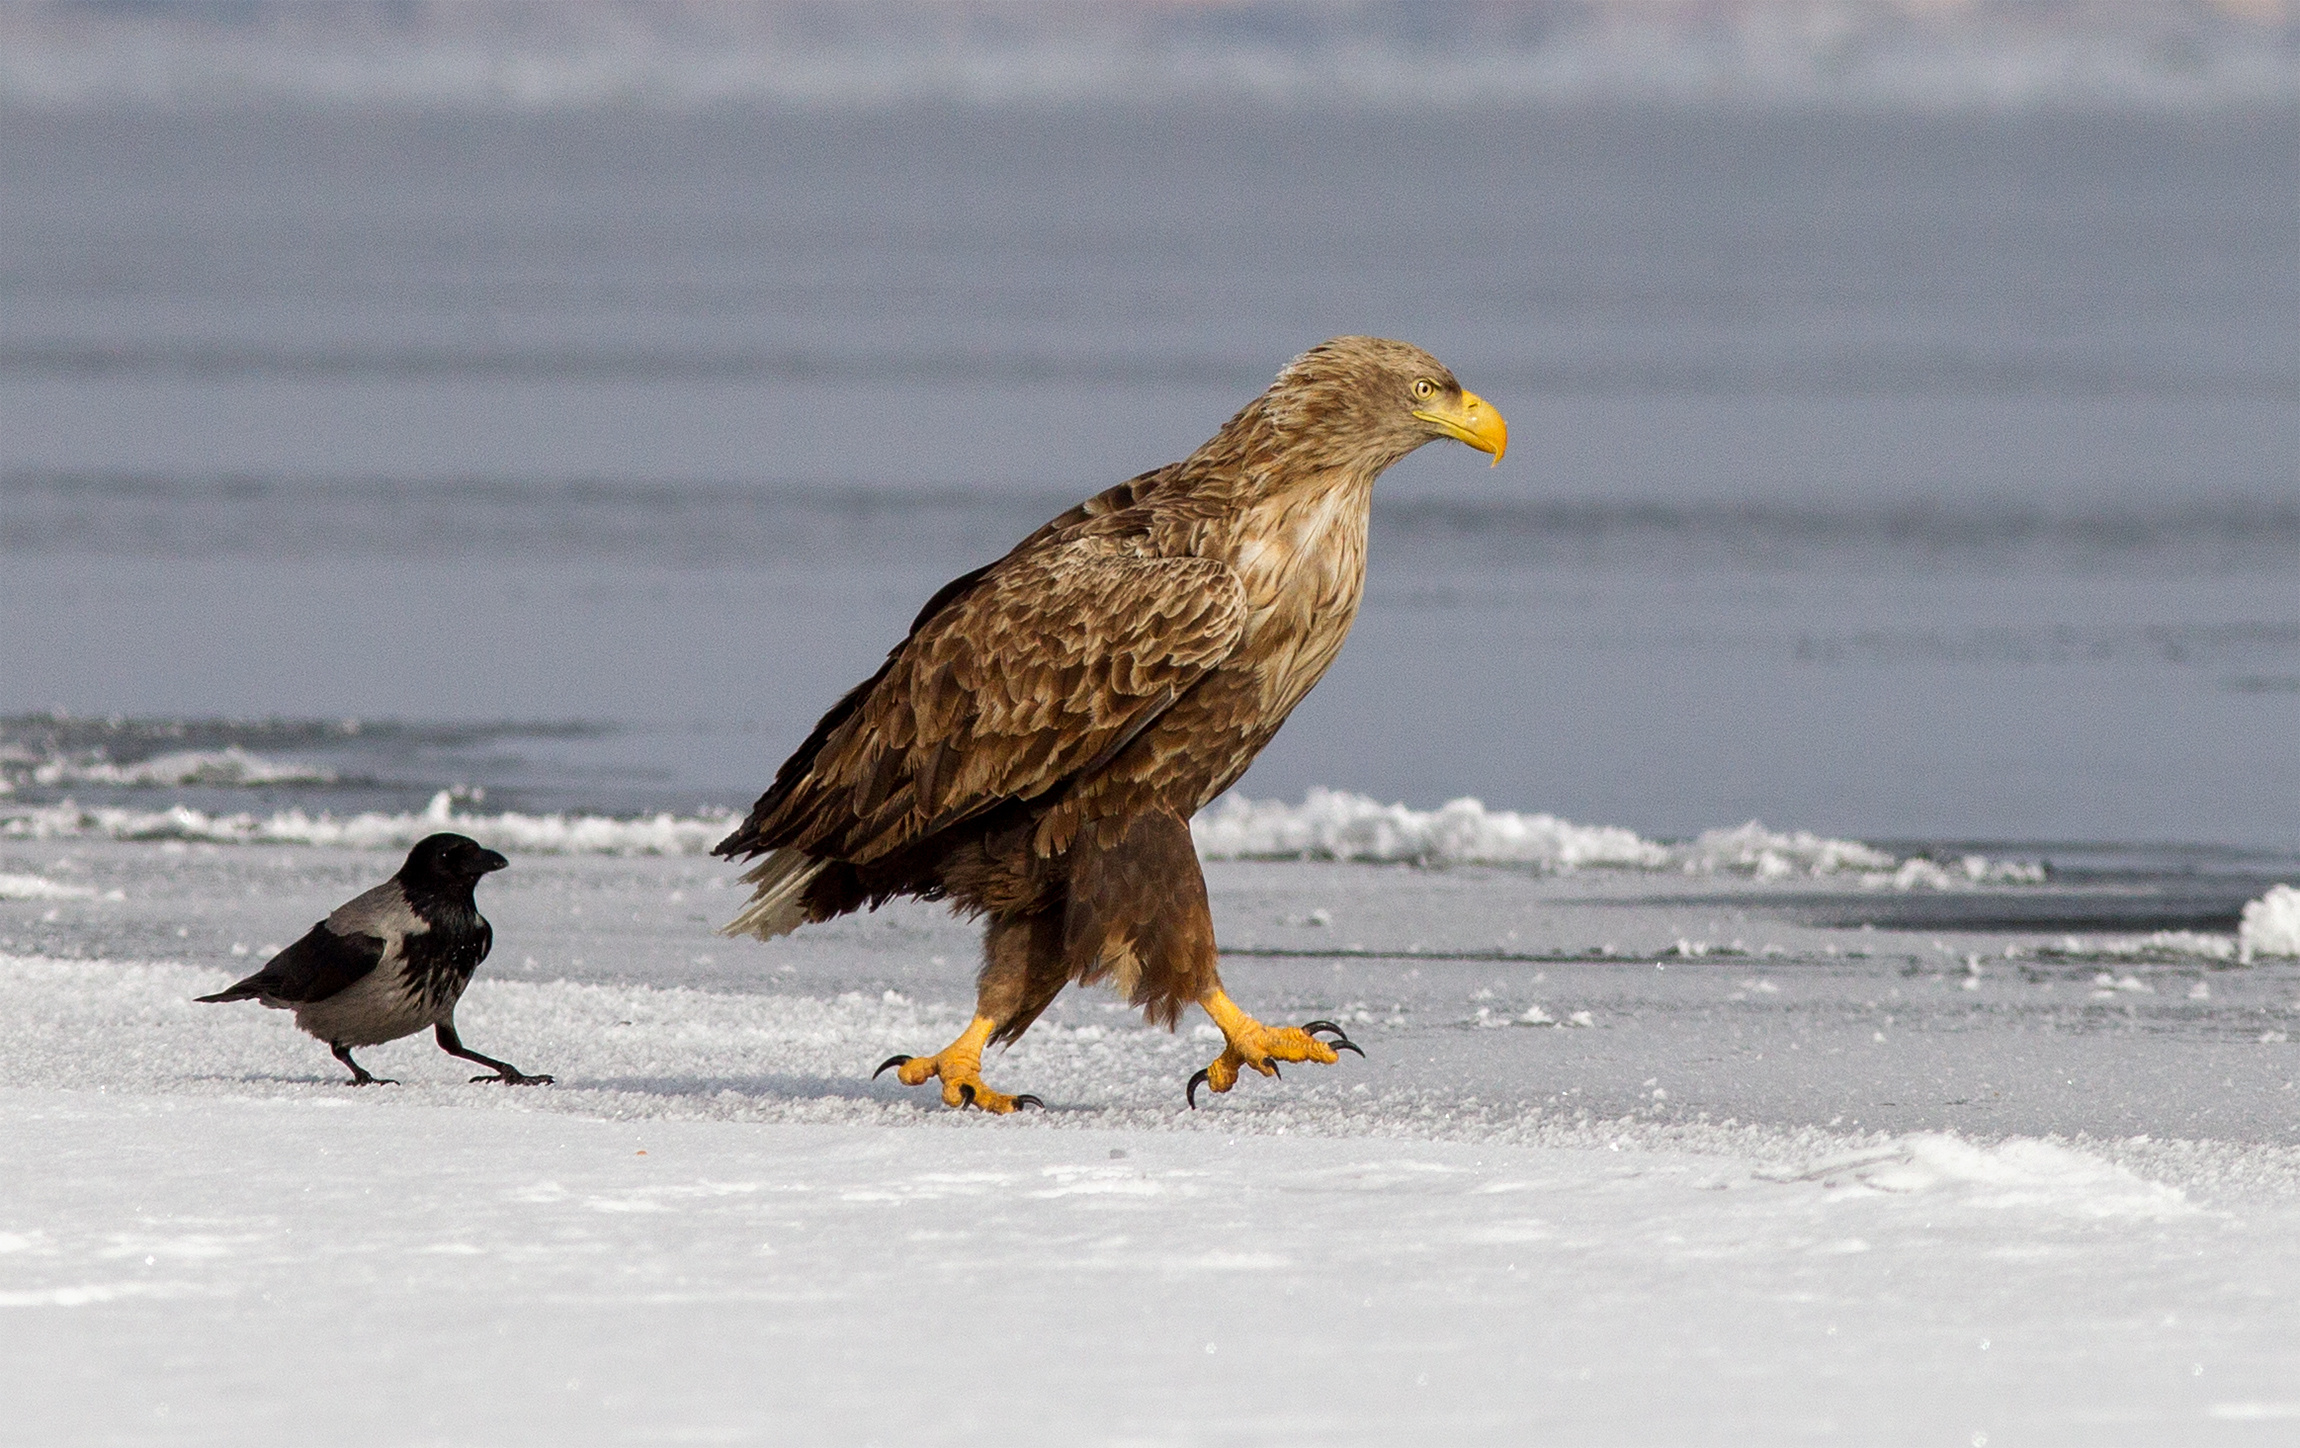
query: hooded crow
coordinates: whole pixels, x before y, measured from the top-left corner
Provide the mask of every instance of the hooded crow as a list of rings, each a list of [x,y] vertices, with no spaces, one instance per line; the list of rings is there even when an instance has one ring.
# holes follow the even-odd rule
[[[371,1075],[353,1059],[350,1048],[394,1041],[430,1026],[444,1052],[494,1068],[496,1075],[471,1078],[512,1084],[551,1083],[551,1075],[532,1075],[464,1047],[453,1025],[454,1007],[492,944],[491,926],[478,912],[473,892],[478,879],[509,864],[504,856],[460,834],[438,833],[418,842],[395,877],[343,904],[257,972],[222,992],[197,999],[213,1003],[255,999],[270,1008],[293,1009],[298,1027],[327,1044],[352,1074],[352,1085],[397,1084]]]

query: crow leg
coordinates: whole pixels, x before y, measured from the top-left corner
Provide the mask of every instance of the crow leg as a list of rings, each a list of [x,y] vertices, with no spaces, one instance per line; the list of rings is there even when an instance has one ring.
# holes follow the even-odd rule
[[[977,1013],[961,1035],[933,1057],[895,1056],[880,1065],[877,1074],[894,1067],[902,1084],[915,1086],[939,1077],[946,1106],[972,1106],[996,1114],[1008,1114],[1025,1105],[1044,1107],[1036,1095],[1009,1095],[990,1089],[980,1076],[981,1054],[987,1045],[1008,1043],[1020,1036],[1067,983],[1060,956],[1060,915],[1042,914],[992,921],[985,931],[985,963],[978,979]]]
[[[473,1051],[464,1046],[450,1021],[436,1024],[435,1039],[440,1048],[448,1054],[494,1068],[497,1074],[470,1078],[475,1082],[499,1082],[512,1085],[535,1084],[551,1084],[554,1078],[547,1074],[528,1075],[507,1063]]]
[[[400,1084],[392,1079],[373,1076],[353,1059],[348,1046],[340,1042],[330,1042],[331,1053],[353,1073],[351,1083],[354,1087],[375,1084]]]

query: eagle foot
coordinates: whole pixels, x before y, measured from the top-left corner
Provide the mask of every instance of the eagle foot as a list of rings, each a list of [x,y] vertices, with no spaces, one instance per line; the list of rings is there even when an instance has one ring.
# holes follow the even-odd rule
[[[1337,1023],[1321,1019],[1298,1027],[1269,1027],[1250,1017],[1217,988],[1202,1003],[1226,1037],[1226,1048],[1213,1062],[1193,1075],[1186,1088],[1186,1100],[1196,1110],[1195,1093],[1201,1084],[1218,1094],[1232,1089],[1244,1069],[1250,1068],[1266,1076],[1282,1079],[1278,1063],[1306,1061],[1321,1064],[1337,1064],[1340,1049],[1365,1056]],[[1333,1038],[1330,1044],[1320,1036],[1329,1034]]]
[[[920,1057],[897,1055],[886,1059],[873,1073],[873,1078],[893,1068],[903,1085],[916,1086],[935,1078],[941,1079],[944,1104],[956,1108],[972,1107],[994,1114],[1009,1114],[1025,1106],[1044,1109],[1044,1102],[1033,1094],[1010,1095],[993,1090],[982,1081],[979,1070],[982,1047],[997,1024],[988,1018],[977,1016],[961,1036],[934,1056]]]

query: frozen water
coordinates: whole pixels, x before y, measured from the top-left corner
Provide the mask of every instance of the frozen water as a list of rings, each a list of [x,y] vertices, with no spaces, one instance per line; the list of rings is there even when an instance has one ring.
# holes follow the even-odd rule
[[[927,596],[1083,495],[1187,452],[1310,341],[1351,330],[1424,343],[1512,418],[1518,442],[1499,473],[1458,447],[1409,458],[1376,491],[1367,599],[1335,668],[1242,783],[1259,800],[1326,786],[1431,813],[1455,798],[1677,842],[1734,822],[2003,858],[2000,841],[2297,846],[2300,508],[2300,250],[2290,216],[2300,149],[2291,108],[2015,113],[1773,109],[1121,108],[587,109],[238,106],[14,111],[0,155],[0,612],[0,768],[18,795],[132,809],[416,813],[439,787],[486,788],[490,812],[646,814],[744,806],[829,702],[872,669]],[[5,757],[28,711],[63,710],[63,758],[228,750],[339,776],[332,786],[189,781],[167,802],[131,785],[36,785]],[[282,33],[216,21],[220,45]],[[1474,169],[1427,164],[1469,143]]]

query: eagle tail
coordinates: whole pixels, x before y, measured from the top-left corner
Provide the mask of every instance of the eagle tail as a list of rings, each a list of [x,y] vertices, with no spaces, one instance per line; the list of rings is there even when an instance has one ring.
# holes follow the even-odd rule
[[[726,936],[752,935],[765,941],[788,933],[810,920],[810,913],[804,901],[805,892],[830,862],[807,856],[797,850],[786,848],[774,851],[741,878],[755,886],[753,898],[720,932]]]

